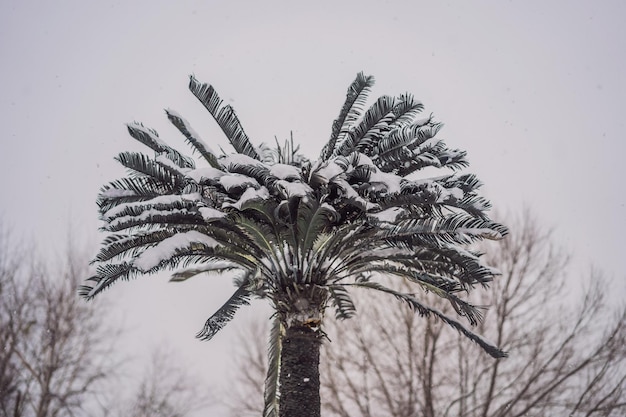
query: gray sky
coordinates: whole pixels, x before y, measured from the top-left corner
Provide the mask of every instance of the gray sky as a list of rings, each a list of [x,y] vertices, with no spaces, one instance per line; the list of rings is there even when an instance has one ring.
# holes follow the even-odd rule
[[[499,211],[515,211],[525,204],[531,207],[545,226],[554,226],[557,239],[573,252],[582,268],[595,264],[617,279],[623,295],[626,264],[622,236],[626,235],[626,202],[623,161],[625,152],[623,107],[626,100],[626,28],[623,24],[626,8],[622,1],[319,1],[315,2],[281,1],[150,1],[114,2],[2,0],[0,6],[0,171],[1,208],[5,220],[17,230],[35,239],[44,254],[57,251],[70,223],[76,235],[95,248],[99,240],[95,198],[101,185],[124,174],[112,159],[120,150],[141,149],[125,132],[124,123],[137,120],[158,130],[162,138],[185,150],[181,137],[167,120],[162,109],[173,108],[183,114],[210,144],[229,147],[210,117],[186,88],[190,72],[212,85],[235,107],[249,136],[257,143],[287,138],[291,130],[308,155],[315,157],[329,136],[331,123],[343,102],[347,86],[361,69],[377,78],[373,96],[411,92],[446,126],[439,134],[451,146],[468,150],[471,170],[485,182],[484,193]],[[169,341],[182,356],[194,358],[211,378],[225,374],[234,357],[227,352],[231,329],[208,344],[195,342],[192,337],[229,291],[228,279],[168,286],[163,278],[145,279],[141,282],[117,284],[107,295],[120,301],[126,322],[137,327],[137,340]]]

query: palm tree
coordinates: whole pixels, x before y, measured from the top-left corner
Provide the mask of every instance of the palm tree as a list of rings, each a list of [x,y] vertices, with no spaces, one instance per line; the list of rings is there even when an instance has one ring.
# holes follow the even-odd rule
[[[497,272],[482,263],[479,254],[465,247],[478,239],[499,239],[507,233],[506,227],[491,221],[485,213],[491,205],[476,193],[480,183],[475,176],[456,172],[468,164],[463,151],[449,148],[435,136],[442,126],[431,117],[416,119],[424,106],[409,94],[380,97],[364,111],[374,78],[359,73],[348,89],[346,100],[317,161],[304,158],[290,140],[283,146],[253,146],[231,106],[225,105],[213,87],[191,77],[189,88],[217,122],[237,153],[227,155],[215,153],[177,112],[166,110],[167,116],[201,158],[202,166],[169,146],[152,130],[137,123],[128,124],[129,135],[153,150],[154,155],[123,151],[117,158],[130,174],[103,187],[97,202],[107,235],[95,260],[97,271],[79,293],[89,300],[115,282],[168,269],[173,270],[172,281],[182,281],[201,274],[234,271],[236,290],[218,311],[208,319],[197,337],[208,341],[233,318],[235,311],[254,297],[268,299],[275,311],[270,345],[264,416],[320,416],[318,353],[325,334],[321,327],[326,309],[332,306],[338,319],[349,319],[356,311],[349,292],[354,288],[377,290],[401,300],[421,316],[433,316],[452,326],[497,359],[506,354],[449,316],[425,304],[418,295],[394,288],[393,279],[408,280],[419,290],[436,294],[449,302],[456,312],[475,326],[482,318],[481,310],[459,296],[491,281]],[[428,167],[452,171],[435,178],[419,178],[419,171]]]

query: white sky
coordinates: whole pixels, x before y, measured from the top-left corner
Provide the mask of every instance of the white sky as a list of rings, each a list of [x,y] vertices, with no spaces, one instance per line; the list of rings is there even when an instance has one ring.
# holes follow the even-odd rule
[[[315,157],[330,134],[330,126],[357,71],[377,76],[373,96],[411,92],[446,126],[439,135],[451,146],[468,150],[471,168],[486,184],[484,191],[498,209],[515,211],[526,203],[546,226],[554,226],[557,239],[573,251],[581,266],[598,265],[620,281],[619,290],[624,294],[626,207],[623,160],[625,152],[623,107],[626,100],[626,3],[619,1],[316,1],[229,1],[28,1],[4,0],[0,2],[0,196],[4,220],[15,229],[36,240],[43,254],[57,251],[68,227],[95,248],[99,240],[95,198],[101,185],[124,174],[111,158],[122,150],[141,149],[125,132],[124,123],[135,120],[157,129],[164,139],[184,150],[180,135],[168,122],[162,109],[170,107],[182,113],[212,146],[229,146],[210,118],[187,90],[188,74],[215,85],[222,96],[233,104],[249,136],[256,142],[287,138],[291,130],[308,155]],[[129,323],[141,323],[140,340],[170,340],[184,357],[201,358],[201,368],[212,377],[224,374],[234,357],[225,352],[231,330],[208,344],[193,341],[193,335],[229,291],[228,285],[205,283],[167,285],[163,279],[147,279],[132,284],[120,283],[107,294],[119,300]]]

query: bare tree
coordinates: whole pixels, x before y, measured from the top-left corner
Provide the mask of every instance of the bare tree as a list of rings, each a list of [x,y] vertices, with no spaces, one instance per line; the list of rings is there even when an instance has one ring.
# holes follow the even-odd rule
[[[110,360],[111,341],[115,340],[115,333],[104,325],[98,314],[103,306],[89,306],[77,297],[76,289],[86,273],[86,269],[74,252],[69,252],[65,263],[58,271],[37,261],[33,256],[33,252],[14,244],[8,233],[2,231],[0,240],[0,340],[3,348],[0,352],[0,379],[3,383],[0,398],[0,416],[64,416],[83,415],[87,401],[99,401],[97,386],[111,376],[116,364]]]
[[[173,355],[162,352],[153,354],[153,361],[136,383],[131,375],[122,374],[120,365],[125,361],[124,355],[114,349],[122,332],[120,328],[109,326],[106,319],[113,306],[100,299],[98,303],[87,303],[78,297],[77,288],[87,274],[87,261],[72,248],[67,251],[66,259],[56,268],[36,259],[33,251],[15,243],[15,239],[0,226],[0,417],[52,417],[93,415],[135,417],[185,417],[208,405],[206,391],[190,374],[176,367]],[[118,386],[125,387],[121,393],[115,392]]]
[[[183,417],[190,416],[193,412],[205,409],[210,403],[210,396],[206,392],[206,388],[196,377],[185,371],[185,367],[179,366],[172,353],[163,349],[158,349],[153,352],[150,362],[146,368],[132,395],[120,404],[117,414],[121,417]]]
[[[557,249],[549,232],[544,232],[529,214],[525,212],[517,222],[509,221],[513,234],[501,244],[488,248],[489,263],[498,267],[503,275],[483,294],[474,300],[479,305],[492,305],[478,331],[509,352],[510,358],[493,360],[438,323],[416,319],[412,312],[385,308],[385,304],[375,295],[365,294],[357,299],[360,315],[338,327],[331,322],[325,330],[333,342],[326,345],[322,355],[322,403],[325,416],[357,417],[384,416],[453,416],[478,417],[556,415],[585,416],[626,416],[626,312],[623,307],[610,308],[605,299],[612,286],[595,270],[584,280],[574,278],[567,255]],[[246,401],[231,400],[233,415],[260,411],[263,372],[258,371],[259,353],[264,350],[259,343],[255,348],[248,345],[247,359],[256,363],[242,365],[241,382],[248,397],[256,396],[259,405]]]

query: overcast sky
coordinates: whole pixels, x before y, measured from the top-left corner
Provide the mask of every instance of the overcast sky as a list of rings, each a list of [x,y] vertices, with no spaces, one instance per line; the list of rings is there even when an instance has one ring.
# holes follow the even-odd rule
[[[450,146],[468,150],[471,170],[485,182],[484,193],[499,211],[514,211],[527,204],[584,267],[595,264],[617,279],[624,294],[626,215],[624,104],[626,100],[626,3],[619,1],[257,1],[60,1],[0,0],[0,199],[4,221],[36,241],[40,251],[49,254],[59,249],[70,223],[76,235],[95,248],[100,239],[95,201],[100,185],[124,174],[112,159],[120,150],[141,149],[125,132],[124,123],[137,120],[158,130],[162,138],[184,150],[182,137],[168,122],[162,109],[172,108],[183,114],[211,145],[229,147],[213,121],[187,89],[188,74],[213,85],[235,108],[248,134],[255,143],[287,138],[291,130],[307,154],[314,158],[330,135],[330,126],[344,100],[346,88],[359,70],[377,78],[373,96],[411,92],[446,126],[439,134]],[[169,340],[182,355],[201,361],[206,374],[220,378],[234,359],[225,351],[231,330],[208,344],[193,341],[193,335],[230,290],[226,283],[167,285],[164,279],[145,279],[141,282],[116,285],[106,296],[119,299],[129,324],[144,323],[137,334],[152,341]]]

